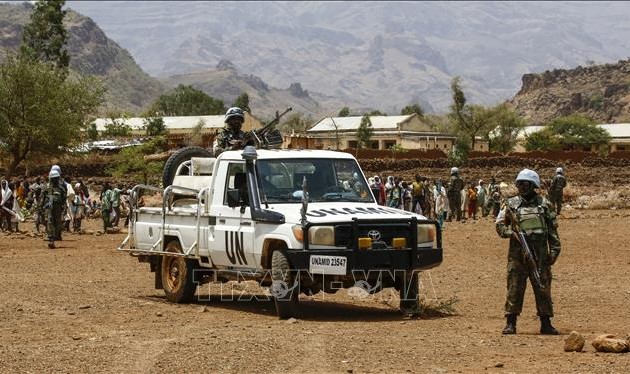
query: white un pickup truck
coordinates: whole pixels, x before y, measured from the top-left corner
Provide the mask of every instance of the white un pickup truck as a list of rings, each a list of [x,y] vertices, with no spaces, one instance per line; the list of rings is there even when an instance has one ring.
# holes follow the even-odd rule
[[[418,271],[438,266],[442,261],[441,232],[436,222],[417,214],[378,205],[355,158],[347,153],[318,150],[258,150],[249,145],[244,150],[223,152],[217,158],[189,156],[206,154],[204,149],[195,147],[184,148],[170,158],[165,167],[165,190],[143,185],[135,186],[132,192],[132,209],[128,235],[118,249],[137,257],[140,262],[148,262],[155,275],[155,286],[164,290],[167,299],[177,303],[192,301],[198,284],[234,280],[255,280],[265,287],[270,287],[279,318],[288,318],[296,313],[299,293],[314,294],[320,291],[333,293],[342,288],[361,287],[370,294],[394,286],[401,294],[401,311],[406,314],[419,314],[418,295]],[[163,197],[161,207],[137,207],[138,197],[148,190],[158,191]]]

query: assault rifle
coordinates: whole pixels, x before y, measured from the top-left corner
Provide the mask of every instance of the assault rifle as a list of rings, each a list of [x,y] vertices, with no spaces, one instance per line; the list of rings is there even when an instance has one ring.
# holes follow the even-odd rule
[[[280,114],[276,110],[275,118],[271,121],[263,126],[262,128],[249,131],[245,133],[243,138],[241,141],[243,146],[252,145],[258,148],[266,148],[280,145],[283,141],[280,131],[274,128],[276,124],[278,124],[281,118],[293,109],[289,106],[284,112]]]
[[[526,239],[514,212],[510,206],[506,202],[506,218],[511,221],[511,227],[513,234],[520,244],[522,255],[528,269],[534,280],[535,285],[540,290],[545,289],[541,281],[540,274],[536,259],[527,242]]]

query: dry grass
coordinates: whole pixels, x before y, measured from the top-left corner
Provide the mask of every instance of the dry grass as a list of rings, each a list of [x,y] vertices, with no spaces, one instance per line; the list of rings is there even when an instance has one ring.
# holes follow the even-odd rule
[[[578,209],[592,209],[596,210],[607,209],[626,209],[630,208],[630,187],[621,187],[616,189],[612,189],[595,191],[572,191],[572,194],[565,199],[566,203],[572,207]]]
[[[438,317],[458,315],[458,313],[455,307],[460,300],[455,295],[445,300],[441,300],[435,299],[429,301],[424,299],[421,300],[421,304],[422,314],[423,317]]]

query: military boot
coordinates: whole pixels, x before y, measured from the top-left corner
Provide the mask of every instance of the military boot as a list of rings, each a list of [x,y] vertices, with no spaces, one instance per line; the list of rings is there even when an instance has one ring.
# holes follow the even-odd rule
[[[541,323],[540,334],[551,335],[558,335],[560,334],[558,330],[552,326],[549,316],[541,316],[540,319]]]
[[[509,334],[516,334],[517,315],[513,314],[509,314],[505,317],[507,322],[505,327],[502,331],[502,334],[506,335]]]

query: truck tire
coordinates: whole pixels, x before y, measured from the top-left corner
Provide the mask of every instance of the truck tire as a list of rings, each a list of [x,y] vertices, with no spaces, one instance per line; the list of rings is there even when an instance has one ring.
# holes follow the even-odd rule
[[[291,271],[291,267],[288,260],[285,255],[281,250],[275,250],[272,255],[272,280],[271,293],[274,298],[274,302],[277,314],[280,319],[286,319],[294,316],[297,311],[298,302],[298,298],[300,291],[297,277],[295,272]]]
[[[167,300],[176,303],[184,303],[192,301],[198,284],[193,282],[193,272],[195,268],[195,263],[189,259],[177,256],[163,256],[160,269],[162,284]],[[182,253],[181,246],[177,240],[170,240],[165,247],[165,252]]]
[[[174,179],[177,169],[181,163],[189,160],[193,157],[213,157],[213,154],[208,150],[201,147],[191,146],[180,149],[171,155],[166,162],[164,166],[163,176],[162,180],[163,188],[165,188],[171,185]]]

